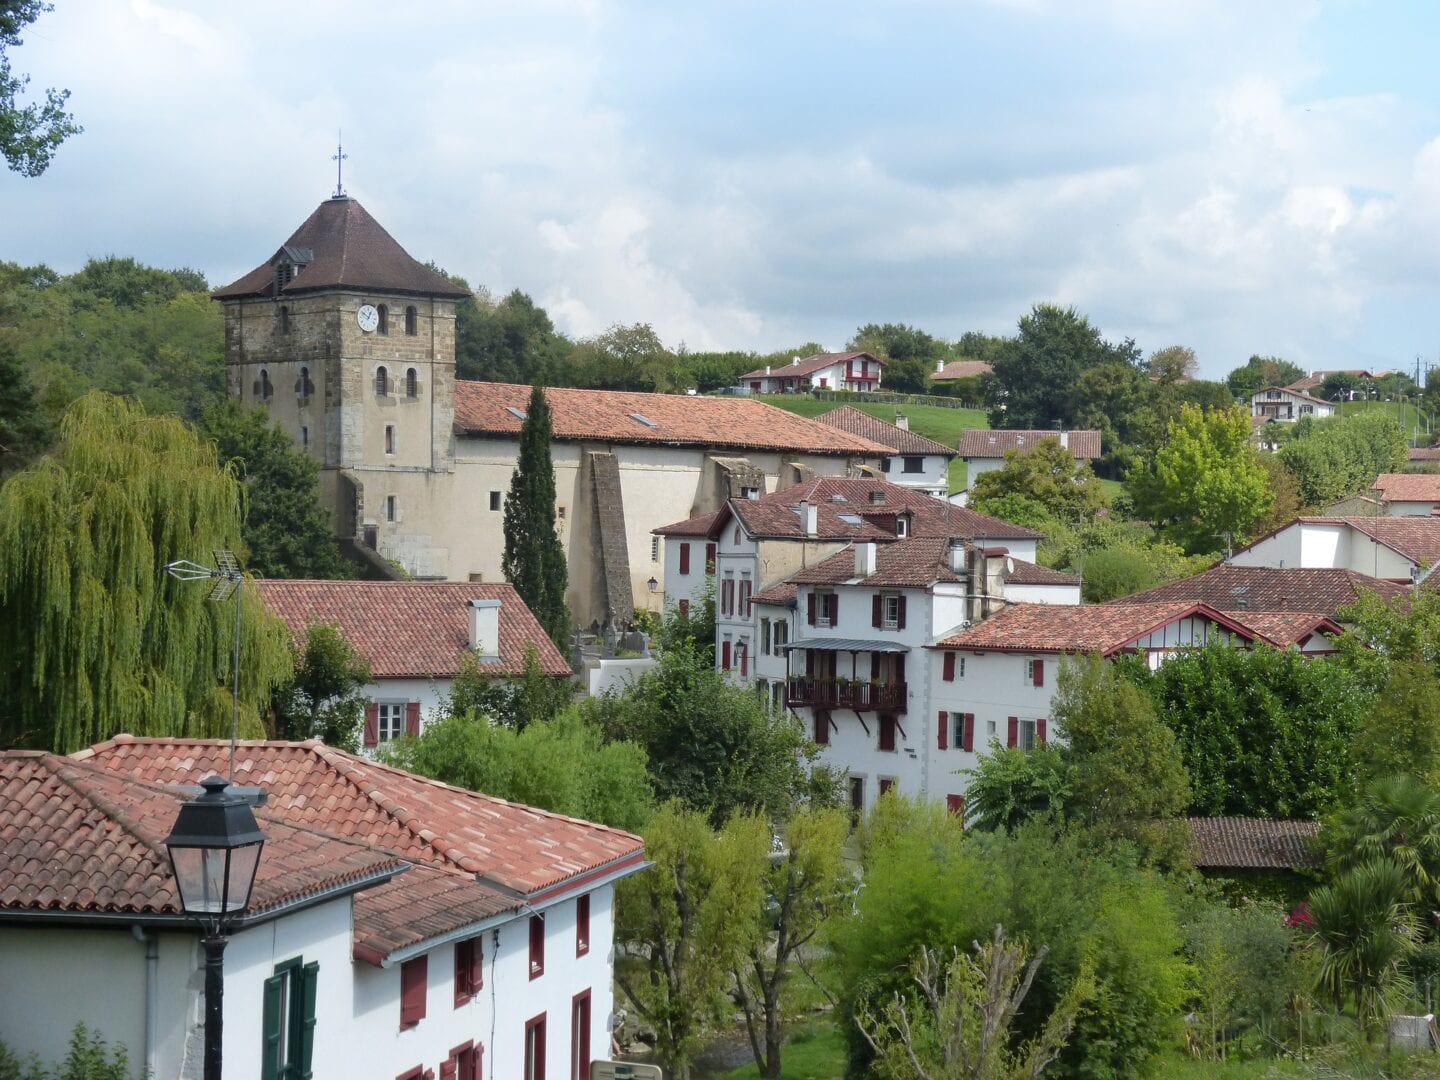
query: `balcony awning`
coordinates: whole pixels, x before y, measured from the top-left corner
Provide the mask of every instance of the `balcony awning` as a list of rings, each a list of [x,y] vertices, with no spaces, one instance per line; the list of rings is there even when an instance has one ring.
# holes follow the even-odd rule
[[[874,639],[847,639],[827,637],[800,638],[784,645],[785,650],[808,649],[859,652],[900,653],[908,653],[911,649],[903,644]]]

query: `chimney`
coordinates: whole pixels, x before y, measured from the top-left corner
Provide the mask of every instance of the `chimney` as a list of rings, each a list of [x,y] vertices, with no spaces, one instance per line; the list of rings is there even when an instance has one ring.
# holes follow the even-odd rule
[[[803,531],[807,537],[815,537],[818,533],[818,506],[806,500],[800,503],[800,514]]]
[[[1069,432],[1065,431],[1061,431],[1059,434],[1059,442],[1062,448],[1068,448],[1068,440]]]
[[[501,601],[497,599],[472,599],[468,601],[469,613],[469,627],[470,645],[480,659],[499,659],[499,622]]]
[[[908,416],[897,413],[894,418],[894,425],[901,430],[909,431],[909,425]]]
[[[770,376],[772,372],[772,366],[767,364],[765,368],[765,375]]]
[[[944,359],[937,359],[935,363],[935,373],[938,374],[942,373],[946,363]]]
[[[854,544],[855,558],[855,572],[857,577],[867,577],[877,571],[877,544],[873,541],[861,541]]]
[[[801,358],[797,356],[792,356],[792,366],[799,364]]]
[[[962,540],[951,539],[948,551],[948,565],[953,572],[960,575],[966,574],[969,568],[966,552],[966,546]]]

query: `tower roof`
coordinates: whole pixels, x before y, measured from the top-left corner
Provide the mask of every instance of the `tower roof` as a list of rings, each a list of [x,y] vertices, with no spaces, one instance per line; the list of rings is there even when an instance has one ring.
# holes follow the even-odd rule
[[[427,296],[462,297],[469,293],[411,257],[356,199],[343,196],[325,200],[267,261],[234,282],[215,291],[212,295],[220,300],[256,297],[274,298],[336,288],[367,289]],[[276,271],[282,262],[294,267],[293,278]]]

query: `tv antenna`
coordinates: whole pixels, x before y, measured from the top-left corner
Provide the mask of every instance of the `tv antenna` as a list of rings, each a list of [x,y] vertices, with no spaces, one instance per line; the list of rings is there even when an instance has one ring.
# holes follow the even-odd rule
[[[229,766],[229,781],[234,783],[236,747],[238,738],[238,705],[242,606],[239,588],[245,577],[234,554],[227,550],[217,549],[212,552],[216,566],[210,567],[187,560],[179,560],[166,565],[165,570],[173,578],[183,581],[214,580],[208,599],[219,602],[235,596],[235,615],[232,665],[233,669],[232,696],[232,724]]]

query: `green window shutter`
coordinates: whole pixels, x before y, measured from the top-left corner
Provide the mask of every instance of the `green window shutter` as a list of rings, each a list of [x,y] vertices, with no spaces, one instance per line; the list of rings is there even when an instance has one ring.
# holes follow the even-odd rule
[[[280,1062],[281,1008],[285,977],[283,973],[267,978],[264,983],[263,1014],[262,1080],[280,1080],[279,1073]]]
[[[299,1080],[311,1080],[315,1030],[318,975],[318,962],[312,962],[304,965],[302,994],[303,1010],[298,1026],[300,1033],[299,1052],[296,1057],[297,1073]]]

